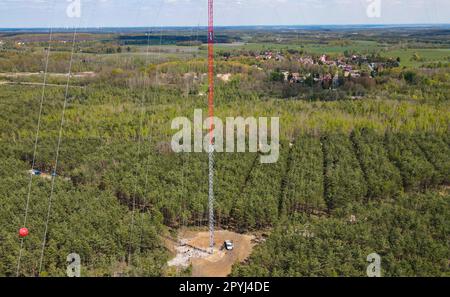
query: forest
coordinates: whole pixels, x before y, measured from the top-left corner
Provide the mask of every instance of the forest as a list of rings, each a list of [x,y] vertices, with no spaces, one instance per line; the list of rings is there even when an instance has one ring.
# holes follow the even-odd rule
[[[450,276],[450,192],[450,107],[449,103],[450,77],[448,38],[440,43],[433,33],[427,36],[411,28],[409,38],[394,30],[383,36],[377,31],[361,31],[357,40],[349,31],[335,31],[345,43],[321,31],[299,35],[268,30],[264,35],[250,29],[223,29],[216,53],[216,73],[230,77],[216,76],[215,108],[217,117],[276,116],[280,118],[281,136],[280,158],[275,164],[260,164],[258,153],[215,153],[215,223],[217,228],[244,234],[265,232],[269,237],[256,246],[248,260],[233,265],[232,276],[365,276],[368,254],[375,252],[382,256],[383,276]],[[0,276],[65,276],[66,256],[76,250],[83,260],[82,276],[168,276],[167,262],[172,256],[164,242],[165,237],[174,236],[183,228],[202,230],[208,226],[208,157],[206,153],[175,154],[171,149],[171,119],[180,116],[191,117],[194,109],[207,110],[207,62],[200,27],[174,33],[173,29],[155,35],[146,50],[142,32],[109,32],[101,37],[83,31],[74,49],[73,63],[69,64],[70,55],[70,34],[60,32],[50,46],[47,82],[44,95],[42,85],[45,54],[49,47],[42,33],[0,33],[0,40],[5,40],[0,50],[0,237]],[[21,246],[18,231],[26,218],[30,234]],[[55,178],[29,175],[32,168]],[[370,71],[373,63],[383,63],[384,67]],[[327,81],[328,74],[338,75],[334,83]],[[350,64],[354,75],[344,76]],[[64,88],[71,70],[70,87]]]

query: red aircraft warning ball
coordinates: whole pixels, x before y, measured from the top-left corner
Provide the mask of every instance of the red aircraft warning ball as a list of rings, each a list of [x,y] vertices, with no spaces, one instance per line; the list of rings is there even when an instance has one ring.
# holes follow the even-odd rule
[[[28,236],[29,232],[27,228],[21,228],[19,231],[19,235],[20,237],[24,237]]]

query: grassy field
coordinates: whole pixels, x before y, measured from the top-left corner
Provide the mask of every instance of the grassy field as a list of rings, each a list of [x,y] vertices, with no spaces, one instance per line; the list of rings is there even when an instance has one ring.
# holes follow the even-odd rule
[[[385,52],[380,54],[387,57],[400,57],[402,66],[411,67],[418,67],[424,63],[443,62],[450,62],[450,48],[440,48],[438,49],[398,49]],[[421,60],[416,61],[411,58],[417,53]]]
[[[307,53],[314,54],[343,55],[345,51],[363,54],[379,53],[383,56],[391,58],[395,58],[400,57],[402,66],[409,67],[418,67],[425,63],[442,62],[448,62],[450,59],[450,48],[434,48],[426,49],[422,48],[412,49],[395,49],[389,50],[387,45],[373,41],[366,41],[362,40],[352,41],[347,44],[340,45],[335,42],[330,42],[326,44],[305,42],[301,40],[297,43],[286,44],[264,43],[249,43],[221,44],[217,45],[217,50],[227,51],[242,50],[274,50],[291,49],[302,50]],[[417,60],[412,59],[416,53],[421,59]]]
[[[371,52],[384,48],[379,43],[371,41],[352,41],[345,45],[341,45],[331,42],[322,44],[320,43],[313,43],[299,39],[298,42],[286,44],[268,43],[246,43],[224,44],[217,44],[217,50],[237,50],[241,49],[246,50],[264,50],[269,49],[273,50],[290,49],[303,50],[310,53],[319,54],[342,54],[346,51]]]

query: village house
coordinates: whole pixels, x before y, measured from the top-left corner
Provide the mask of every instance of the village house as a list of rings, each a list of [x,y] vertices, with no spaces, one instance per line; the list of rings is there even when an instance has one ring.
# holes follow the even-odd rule
[[[304,77],[298,73],[292,73],[290,81],[292,83],[303,83],[304,81]]]
[[[305,65],[312,65],[314,64],[314,60],[310,57],[302,57],[297,60],[297,61],[302,64]]]
[[[284,59],[284,57],[279,53],[278,52],[275,58],[276,61],[283,61]]]
[[[320,80],[322,84],[322,87],[326,88],[330,88],[331,86],[332,81],[332,77],[331,74],[328,73],[320,77]]]
[[[271,51],[267,51],[263,54],[262,58],[265,60],[271,60],[273,57],[273,52]]]

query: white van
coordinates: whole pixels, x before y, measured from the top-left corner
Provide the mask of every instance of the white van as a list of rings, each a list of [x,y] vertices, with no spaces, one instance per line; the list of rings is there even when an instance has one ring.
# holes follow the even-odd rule
[[[227,240],[224,242],[224,246],[226,250],[233,250],[234,246],[233,242],[231,240]]]

